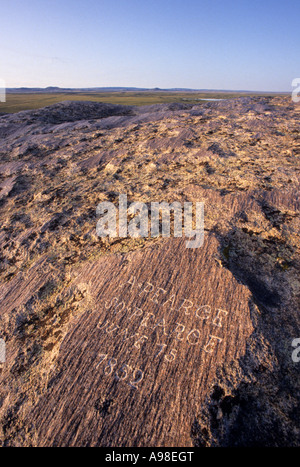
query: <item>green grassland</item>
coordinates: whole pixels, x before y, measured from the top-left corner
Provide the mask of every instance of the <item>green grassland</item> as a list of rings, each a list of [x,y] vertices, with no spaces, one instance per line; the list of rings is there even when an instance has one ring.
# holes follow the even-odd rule
[[[83,92],[49,93],[7,93],[6,98],[6,102],[0,102],[0,114],[7,113],[15,113],[23,110],[36,109],[67,100],[78,101],[89,101],[128,105],[148,105],[160,103],[171,103],[175,102],[188,103],[202,103],[198,99],[213,98],[230,98],[244,96],[250,96],[256,94],[244,93],[214,92],[196,92],[156,91],[152,92],[144,91],[135,92],[131,91],[126,91],[122,92]]]

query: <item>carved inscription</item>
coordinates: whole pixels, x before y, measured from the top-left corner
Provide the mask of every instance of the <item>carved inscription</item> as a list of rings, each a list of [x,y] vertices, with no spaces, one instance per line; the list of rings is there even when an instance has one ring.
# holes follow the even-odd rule
[[[119,381],[125,381],[130,387],[134,389],[138,389],[138,384],[143,380],[144,374],[142,370],[134,368],[129,365],[124,363],[119,364],[118,360],[114,358],[109,358],[108,354],[100,354],[98,363],[96,368],[101,366],[104,376],[114,375],[115,379]]]
[[[178,298],[175,293],[169,293],[163,288],[148,282],[141,284],[137,282],[136,277],[132,276],[128,281],[120,285],[115,296],[105,301],[104,306],[106,317],[97,324],[97,328],[108,337],[115,338],[119,342],[128,344],[131,351],[137,352],[142,350],[150,342],[153,353],[149,356],[153,362],[171,364],[176,361],[177,356],[181,347],[197,349],[211,355],[223,341],[222,329],[228,315],[227,311],[221,308],[213,309],[208,305],[198,305],[193,301],[187,298]],[[102,367],[103,377],[113,375],[117,381],[124,381],[137,390],[139,384],[144,378],[144,371],[127,362],[120,362],[113,356],[101,354],[97,367]],[[141,301],[143,305],[136,306],[132,299]],[[204,326],[209,330],[203,334]],[[149,312],[149,303],[152,307]]]

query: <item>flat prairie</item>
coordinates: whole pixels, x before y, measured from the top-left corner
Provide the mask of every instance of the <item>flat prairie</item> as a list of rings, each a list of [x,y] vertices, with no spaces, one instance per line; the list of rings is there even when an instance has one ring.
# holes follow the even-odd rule
[[[172,103],[176,102],[183,103],[190,103],[199,104],[199,99],[213,98],[220,99],[224,98],[243,97],[249,96],[249,93],[235,92],[191,92],[145,91],[135,92],[131,91],[115,92],[96,92],[57,92],[47,93],[43,92],[11,93],[6,93],[6,102],[0,104],[0,113],[12,113],[24,110],[36,109],[61,102],[66,101],[87,101],[127,105],[135,105],[142,106],[154,104]],[[253,93],[253,96],[257,94]]]

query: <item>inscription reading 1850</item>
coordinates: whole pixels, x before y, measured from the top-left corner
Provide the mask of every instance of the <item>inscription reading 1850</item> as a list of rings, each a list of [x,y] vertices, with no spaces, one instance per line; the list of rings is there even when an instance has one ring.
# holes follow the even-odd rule
[[[187,298],[178,299],[175,294],[167,295],[167,291],[148,282],[140,285],[134,276],[118,287],[119,296],[115,296],[105,302],[104,307],[110,316],[96,326],[108,336],[117,338],[118,342],[127,342],[132,350],[139,351],[151,341],[151,348],[155,349],[151,358],[153,362],[171,363],[175,361],[180,348],[184,345],[187,349],[196,347],[211,355],[217,346],[221,344],[223,337],[221,333],[225,319],[228,314],[226,310],[218,308],[214,310],[208,305],[199,306]],[[100,355],[97,367],[101,368],[102,373],[104,377],[113,375],[116,380],[126,382],[131,388],[138,389],[139,385],[144,378],[144,371],[130,362],[120,361],[113,356],[105,353]],[[134,299],[147,304],[147,310],[149,310],[149,302],[152,306],[152,312],[143,310],[143,306],[136,306],[131,302],[130,306],[124,302],[124,297],[132,298],[134,292]]]

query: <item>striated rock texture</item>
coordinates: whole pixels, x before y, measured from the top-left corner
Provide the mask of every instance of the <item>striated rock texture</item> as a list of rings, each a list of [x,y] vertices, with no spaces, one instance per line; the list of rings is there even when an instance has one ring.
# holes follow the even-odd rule
[[[299,204],[300,108],[287,97],[256,97],[205,103],[197,106],[176,104],[136,108],[93,103],[66,102],[38,110],[0,117],[0,243],[1,247],[0,292],[0,337],[6,341],[6,360],[0,367],[0,439],[3,446],[299,446],[300,434],[299,363],[292,361],[292,340],[300,337],[299,290]],[[203,247],[187,250],[185,238],[123,238],[101,239],[96,235],[96,206],[102,201],[118,202],[118,194],[127,194],[129,201],[205,202],[205,237]]]

